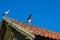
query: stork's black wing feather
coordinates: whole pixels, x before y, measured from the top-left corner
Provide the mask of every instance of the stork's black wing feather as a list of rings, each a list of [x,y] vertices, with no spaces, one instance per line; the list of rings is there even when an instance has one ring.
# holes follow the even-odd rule
[[[32,15],[30,14],[27,20],[31,19]]]

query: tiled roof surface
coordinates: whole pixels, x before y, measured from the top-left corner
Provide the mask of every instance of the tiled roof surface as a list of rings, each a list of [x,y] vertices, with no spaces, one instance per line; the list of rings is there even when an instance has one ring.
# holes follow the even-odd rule
[[[20,22],[16,21],[17,20],[7,19],[8,20],[13,22],[16,23],[16,24],[21,26],[22,27],[27,28],[25,29],[29,28],[29,31],[36,35],[38,35],[50,38],[55,39],[60,39],[60,33],[53,32],[45,29],[34,26],[30,25]]]

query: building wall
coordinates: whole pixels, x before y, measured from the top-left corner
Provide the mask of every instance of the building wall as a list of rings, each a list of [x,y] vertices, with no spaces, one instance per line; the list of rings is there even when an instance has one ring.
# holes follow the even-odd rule
[[[55,39],[54,39],[42,36],[38,35],[35,35],[35,40],[57,40]]]
[[[16,40],[14,39],[19,40],[26,40],[26,36],[25,36],[19,32],[14,29],[13,32],[14,32],[14,36],[13,39]]]
[[[0,27],[0,40],[3,40],[6,29],[4,22],[5,23],[4,19],[3,21],[2,19],[2,23]]]
[[[9,27],[5,27],[7,28],[4,36],[4,40],[26,40],[26,36],[24,36],[24,35],[20,33],[16,30],[10,26],[7,26]]]

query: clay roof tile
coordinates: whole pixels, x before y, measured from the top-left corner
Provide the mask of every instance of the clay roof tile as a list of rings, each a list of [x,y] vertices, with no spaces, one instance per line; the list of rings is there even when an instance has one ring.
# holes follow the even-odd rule
[[[11,19],[6,19],[13,22],[17,24],[18,25],[19,25],[24,28],[29,28],[30,32],[34,33],[33,34],[42,36],[54,39],[58,39],[56,40],[60,39],[60,33],[53,32],[42,28],[40,28],[36,26],[29,25],[21,22],[16,21]]]

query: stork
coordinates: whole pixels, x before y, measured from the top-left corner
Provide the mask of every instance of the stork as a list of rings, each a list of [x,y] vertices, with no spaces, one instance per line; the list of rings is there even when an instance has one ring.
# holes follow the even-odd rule
[[[4,12],[3,16],[7,16],[7,15],[9,12],[9,10],[5,11],[7,12]]]
[[[30,14],[27,20],[28,23],[30,24],[32,20],[31,21],[32,15]]]

